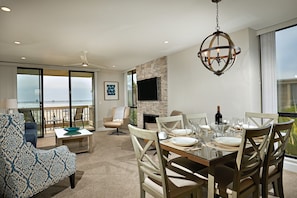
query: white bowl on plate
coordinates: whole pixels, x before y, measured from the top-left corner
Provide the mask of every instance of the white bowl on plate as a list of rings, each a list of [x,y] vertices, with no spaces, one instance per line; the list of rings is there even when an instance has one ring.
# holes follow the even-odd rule
[[[171,142],[176,145],[181,146],[191,146],[199,142],[198,141],[198,140],[194,138],[188,137],[173,137],[172,139],[171,137]]]
[[[239,137],[219,137],[215,138],[215,141],[220,144],[222,144],[228,146],[239,146],[241,143],[241,138]]]
[[[173,134],[178,135],[188,135],[192,133],[192,130],[190,129],[175,129],[171,131]]]

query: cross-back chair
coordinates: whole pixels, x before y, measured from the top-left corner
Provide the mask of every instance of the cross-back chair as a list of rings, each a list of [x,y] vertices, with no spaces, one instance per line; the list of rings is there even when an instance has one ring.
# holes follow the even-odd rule
[[[188,124],[192,124],[207,125],[209,124],[208,120],[207,115],[206,113],[195,113],[191,114],[185,114],[185,123]]]
[[[202,182],[189,173],[184,172],[184,174],[178,173],[174,170],[177,168],[172,167],[167,163],[167,159],[163,153],[159,141],[158,134],[156,131],[141,129],[131,125],[128,125],[132,142],[136,157],[138,168],[139,173],[140,189],[141,198],[144,198],[146,193],[150,193],[153,197],[166,198],[173,198],[178,197],[182,198],[187,197],[191,197],[196,198],[197,194],[201,196],[201,188]],[[156,154],[154,155],[150,150],[151,145],[154,145],[156,149]]]
[[[278,121],[278,114],[263,113],[249,112],[245,112],[245,118],[246,122],[257,127],[265,126],[270,124],[273,123],[277,123]]]
[[[268,184],[272,184],[274,191],[274,195],[282,198],[284,197],[283,184],[283,166],[286,146],[288,142],[291,132],[294,121],[293,119],[286,122],[279,123],[275,123],[273,127],[272,136],[269,146],[268,151],[265,157],[262,170],[261,185],[262,183],[262,197],[267,198],[268,196]]]
[[[237,154],[235,163],[235,167],[232,168],[226,165],[220,165],[216,167],[215,172],[216,192],[219,196],[224,197],[249,197],[253,194],[253,198],[259,198],[260,190],[260,170],[265,154],[267,151],[269,144],[270,136],[271,138],[272,125],[268,125],[263,127],[258,128],[254,128],[244,129],[243,134],[243,138],[241,143]]]
[[[173,135],[172,130],[177,129],[183,129],[184,127],[184,123],[183,116],[181,115],[175,115],[177,116],[160,117],[156,117],[156,122],[158,127],[158,131],[160,132],[162,131],[166,132],[169,136],[174,136],[174,133]]]
[[[177,157],[170,160],[171,165],[179,168],[189,172],[191,173],[195,173],[204,168],[206,168],[207,167],[203,165],[195,162],[184,157]],[[195,113],[191,114],[185,114],[184,117],[184,123],[188,124],[189,125],[195,125],[196,128],[198,124],[199,125],[208,125],[208,121],[207,114],[205,113]]]

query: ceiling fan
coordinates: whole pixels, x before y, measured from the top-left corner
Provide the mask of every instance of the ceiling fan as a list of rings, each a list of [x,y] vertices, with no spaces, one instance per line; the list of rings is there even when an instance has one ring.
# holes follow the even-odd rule
[[[88,51],[82,51],[80,56],[81,60],[81,61],[80,63],[72,64],[70,65],[73,66],[81,66],[85,67],[92,66],[100,68],[106,68],[106,66],[104,66],[93,64],[88,62],[87,55]]]

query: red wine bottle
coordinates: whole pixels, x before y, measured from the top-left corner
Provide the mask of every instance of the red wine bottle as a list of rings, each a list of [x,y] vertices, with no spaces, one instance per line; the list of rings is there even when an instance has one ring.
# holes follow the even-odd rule
[[[215,115],[215,124],[222,124],[222,115],[220,111],[220,106],[217,106],[217,113]]]

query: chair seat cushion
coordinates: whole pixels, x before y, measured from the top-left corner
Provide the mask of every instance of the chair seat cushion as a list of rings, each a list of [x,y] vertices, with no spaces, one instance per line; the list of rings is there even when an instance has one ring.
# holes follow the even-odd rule
[[[104,125],[105,127],[116,128],[120,127],[122,124],[122,122],[105,122]]]

